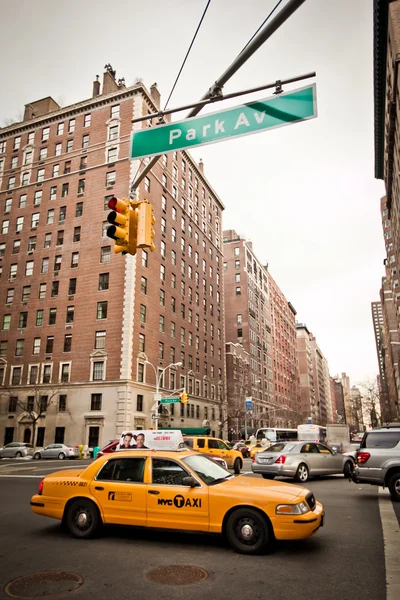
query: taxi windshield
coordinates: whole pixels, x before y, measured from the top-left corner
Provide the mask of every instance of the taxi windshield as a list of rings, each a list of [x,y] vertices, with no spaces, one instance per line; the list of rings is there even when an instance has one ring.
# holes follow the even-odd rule
[[[192,455],[182,459],[182,461],[200,477],[202,481],[208,485],[216,484],[233,477],[233,475],[229,474],[226,470],[211,459],[200,455]]]

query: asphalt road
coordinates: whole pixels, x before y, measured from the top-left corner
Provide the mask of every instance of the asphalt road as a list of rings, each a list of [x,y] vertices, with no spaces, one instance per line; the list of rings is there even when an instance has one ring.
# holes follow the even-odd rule
[[[234,553],[220,537],[112,527],[107,528],[99,539],[85,541],[72,538],[62,531],[58,522],[32,514],[29,504],[30,497],[36,490],[41,476],[59,468],[78,467],[85,461],[66,462],[62,461],[2,461],[0,465],[0,599],[10,598],[4,592],[4,584],[20,576],[45,571],[69,571],[83,576],[84,584],[72,593],[64,593],[56,598],[84,600],[94,596],[98,600],[133,600],[140,597],[149,600],[195,599],[207,596],[220,600],[241,600],[245,598],[283,600],[309,600],[316,597],[325,600],[386,600],[383,538],[378,503],[378,489],[370,486],[358,486],[340,477],[323,478],[308,482],[307,486],[325,506],[326,516],[325,525],[314,537],[304,541],[278,543],[273,553],[264,556],[248,557]],[[193,565],[207,570],[208,578],[199,583],[181,586],[172,586],[150,582],[145,576],[151,568],[167,565]]]

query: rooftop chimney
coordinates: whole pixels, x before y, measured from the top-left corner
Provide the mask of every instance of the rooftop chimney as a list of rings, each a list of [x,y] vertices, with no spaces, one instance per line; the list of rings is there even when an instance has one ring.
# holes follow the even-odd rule
[[[160,93],[157,87],[157,83],[155,83],[150,87],[150,91],[151,97],[152,99],[157,108],[160,109],[160,100],[161,98]]]
[[[96,75],[96,79],[93,83],[93,90],[92,97],[94,98],[100,95],[100,88],[99,75]]]
[[[109,63],[104,66],[106,70],[103,75],[103,86],[102,90],[104,95],[108,94],[115,91],[118,91],[119,87],[115,79],[116,71],[112,69],[112,67]]]
[[[200,161],[198,167],[199,165],[199,169],[202,174],[204,174],[204,164],[202,160],[202,158],[200,158]]]

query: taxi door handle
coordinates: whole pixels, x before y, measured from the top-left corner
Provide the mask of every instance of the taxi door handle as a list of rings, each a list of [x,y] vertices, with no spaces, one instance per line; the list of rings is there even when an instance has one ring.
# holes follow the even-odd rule
[[[104,491],[104,487],[96,486],[95,485],[95,490],[102,491]]]
[[[149,490],[148,493],[154,495],[159,495],[160,493],[159,491],[153,490]]]

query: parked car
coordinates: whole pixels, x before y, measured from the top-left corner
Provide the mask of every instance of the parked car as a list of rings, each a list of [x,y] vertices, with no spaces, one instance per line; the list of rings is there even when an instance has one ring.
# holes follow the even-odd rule
[[[28,456],[32,456],[34,452],[34,447],[32,444],[20,442],[12,442],[0,449],[0,458],[18,458]]]
[[[266,450],[255,455],[252,464],[252,472],[261,474],[265,479],[273,479],[278,476],[292,477],[303,483],[307,481],[309,477],[316,476],[334,474],[343,474],[345,477],[350,478],[353,470],[353,462],[351,458],[335,452],[325,445],[320,443],[314,443],[301,441],[299,442],[282,442],[276,443]]]
[[[365,433],[357,453],[357,462],[353,474],[353,481],[358,484],[364,483],[381,486],[388,487],[393,500],[400,502],[400,423],[393,426],[383,426],[369,431]]]
[[[80,457],[80,452],[78,446],[72,446],[64,444],[51,444],[41,449],[36,449],[32,457],[37,460],[42,459],[57,459],[61,460],[66,459],[74,459]]]
[[[250,456],[249,449],[244,443],[245,442],[238,442],[231,447],[233,448],[231,449],[240,451],[242,454],[243,458],[247,458]]]

